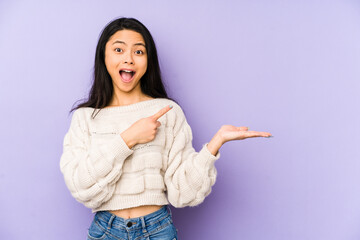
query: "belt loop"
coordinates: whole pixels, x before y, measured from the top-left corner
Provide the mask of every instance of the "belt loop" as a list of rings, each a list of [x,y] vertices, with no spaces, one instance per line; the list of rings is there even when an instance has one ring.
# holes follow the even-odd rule
[[[111,216],[108,222],[108,229],[109,231],[112,227],[113,220],[114,220],[116,216],[113,214],[111,214]]]
[[[146,226],[145,222],[144,217],[140,217],[141,222],[142,226],[142,230],[144,234],[145,233],[147,232],[146,227]]]
[[[172,213],[170,208],[168,204],[167,206],[166,206],[171,217],[172,219]]]

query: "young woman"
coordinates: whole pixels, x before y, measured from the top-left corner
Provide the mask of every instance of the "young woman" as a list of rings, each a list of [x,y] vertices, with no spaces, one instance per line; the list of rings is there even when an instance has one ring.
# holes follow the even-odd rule
[[[173,224],[170,210],[168,204],[178,207],[199,205],[210,192],[216,178],[214,163],[220,156],[219,149],[225,142],[253,137],[271,137],[270,133],[264,132],[248,131],[248,127],[237,127],[229,125],[222,126],[209,143],[205,144],[199,153],[195,151],[192,145],[192,132],[180,106],[168,97],[162,82],[156,49],[152,36],[146,27],[135,18],[121,18],[113,21],[105,27],[99,39],[96,51],[94,73],[94,81],[87,101],[75,107],[70,127],[64,139],[63,153],[60,162],[60,167],[65,179],[66,184],[74,198],[96,213],[88,232],[88,239],[177,239],[177,231]]]

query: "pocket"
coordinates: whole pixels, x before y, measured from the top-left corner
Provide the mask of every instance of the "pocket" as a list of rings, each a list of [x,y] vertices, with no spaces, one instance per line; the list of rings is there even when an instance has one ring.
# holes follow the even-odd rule
[[[150,239],[155,240],[172,240],[177,239],[177,230],[173,224],[171,218],[166,218],[166,219],[162,221],[161,226],[156,228],[156,230],[150,233]]]
[[[106,237],[105,233],[106,231],[100,226],[98,222],[94,220],[91,225],[88,231],[88,239],[91,240],[101,240],[105,238]]]

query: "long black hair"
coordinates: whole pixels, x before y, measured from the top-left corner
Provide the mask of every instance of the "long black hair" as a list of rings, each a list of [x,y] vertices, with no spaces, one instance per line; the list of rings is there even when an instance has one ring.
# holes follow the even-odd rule
[[[142,35],[143,39],[144,39],[147,53],[147,70],[140,80],[140,84],[142,92],[147,95],[154,98],[165,98],[170,99],[168,96],[162,81],[156,48],[155,43],[148,29],[139,21],[133,18],[119,18],[108,23],[102,32],[97,44],[95,56],[93,83],[87,99],[82,103],[71,109],[70,113],[74,110],[83,107],[90,107],[95,108],[92,116],[94,119],[98,112],[94,115],[96,109],[100,109],[99,111],[110,103],[113,93],[113,86],[112,79],[106,68],[105,61],[105,47],[110,37],[118,31],[125,29],[135,31]]]

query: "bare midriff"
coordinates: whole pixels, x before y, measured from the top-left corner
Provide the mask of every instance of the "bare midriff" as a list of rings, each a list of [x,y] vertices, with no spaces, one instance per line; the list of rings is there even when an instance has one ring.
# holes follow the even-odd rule
[[[142,206],[131,208],[119,210],[109,211],[111,213],[115,214],[115,215],[125,219],[134,218],[135,218],[147,215],[156,211],[158,210],[163,206],[155,205],[145,205],[147,206]]]

